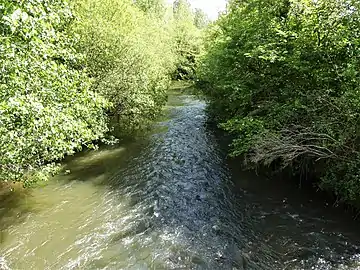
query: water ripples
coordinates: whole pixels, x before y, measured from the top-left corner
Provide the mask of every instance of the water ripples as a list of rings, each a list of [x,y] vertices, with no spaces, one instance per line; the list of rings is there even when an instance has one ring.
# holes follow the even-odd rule
[[[184,105],[169,107],[169,118],[157,124],[164,131],[155,133],[139,144],[128,145],[126,149],[105,149],[97,153],[90,153],[76,159],[68,165],[73,173],[40,190],[34,191],[34,196],[47,206],[36,212],[30,212],[23,223],[15,224],[7,229],[8,235],[1,245],[3,257],[0,263],[0,269],[198,269],[220,270],[249,269],[360,269],[359,248],[356,241],[332,228],[341,221],[321,218],[310,207],[301,212],[285,201],[279,202],[271,196],[272,192],[270,188],[263,193],[256,193],[266,185],[253,178],[235,172],[226,165],[226,156],[213,132],[206,124],[205,103],[190,96],[173,96],[172,100]],[[256,192],[248,191],[246,187],[238,187],[235,181],[254,183],[258,181]]]

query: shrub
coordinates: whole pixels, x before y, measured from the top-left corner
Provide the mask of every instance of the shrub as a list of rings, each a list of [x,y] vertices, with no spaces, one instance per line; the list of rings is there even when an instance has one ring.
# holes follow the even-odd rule
[[[0,5],[0,65],[1,69],[0,80],[0,179],[4,181],[22,181],[26,184],[34,178],[29,177],[37,172],[48,173],[55,168],[53,161],[59,160],[85,145],[90,145],[93,140],[101,139],[107,130],[106,118],[103,112],[108,105],[107,101],[98,94],[90,90],[91,82],[85,72],[80,68],[82,64],[82,56],[75,51],[74,46],[76,39],[68,33],[68,27],[73,19],[73,15],[68,5],[63,0],[35,0],[31,1],[2,1]]]
[[[176,60],[171,36],[167,27],[164,13],[154,16],[152,12],[145,13],[129,0],[105,0],[101,1],[93,0],[79,0],[74,2],[78,18],[73,30],[81,37],[78,49],[86,55],[86,63],[90,76],[96,80],[92,88],[95,92],[100,93],[113,103],[111,112],[121,133],[131,133],[148,124],[157,116],[166,101],[166,91],[170,83],[170,76],[174,69]]]
[[[235,134],[233,154],[245,156],[247,161],[256,164],[282,163],[282,167],[291,167],[298,172],[310,167],[315,169],[310,173],[321,179],[321,186],[335,192],[341,199],[352,200],[360,198],[358,174],[360,169],[358,160],[359,154],[360,107],[359,92],[360,78],[357,68],[360,63],[359,45],[360,7],[358,2],[341,0],[337,1],[273,0],[251,0],[249,1],[231,1],[228,10],[208,32],[208,42],[198,70],[200,83],[207,86],[203,91],[210,101],[210,109],[216,121],[225,123],[221,125]]]

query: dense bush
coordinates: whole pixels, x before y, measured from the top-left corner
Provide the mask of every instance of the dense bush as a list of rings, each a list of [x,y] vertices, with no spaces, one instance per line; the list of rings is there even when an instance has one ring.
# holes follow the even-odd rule
[[[290,167],[296,172],[314,176],[320,180],[320,186],[330,190],[343,200],[354,202],[360,198],[360,133],[360,80],[358,67],[360,63],[360,5],[358,1],[339,0],[335,1],[275,0],[256,0],[240,1],[234,0],[229,3],[228,10],[208,32],[208,42],[199,69],[199,82],[210,101],[209,109],[215,120],[219,122],[224,129],[234,134],[233,155],[243,155],[248,165],[281,164],[282,168]]]
[[[78,16],[77,22],[74,26],[74,31],[79,34],[80,38],[78,49],[84,53],[87,57],[86,65],[90,75],[96,80],[92,89],[96,92],[100,93],[112,102],[114,106],[111,111],[117,121],[117,126],[121,133],[128,133],[146,125],[157,116],[166,101],[166,90],[170,82],[170,76],[175,68],[176,57],[171,37],[166,21],[166,7],[161,8],[161,3],[157,2],[159,8],[153,9],[138,0],[139,9],[129,0],[76,0],[75,5],[75,10]]]
[[[116,136],[128,135],[146,126],[156,118],[166,101],[166,91],[177,66],[189,52],[184,44],[191,43],[191,53],[199,50],[193,42],[199,31],[195,26],[194,16],[198,25],[204,27],[205,17],[199,12],[194,15],[187,2],[182,0],[178,9],[159,0],[100,0],[73,0],[70,5],[64,0],[42,0],[22,1],[0,0],[0,133],[0,181],[23,181],[26,185],[40,177],[45,178],[48,173],[57,171],[55,162],[60,161],[64,156],[73,154],[84,146],[93,148],[93,141],[103,140],[108,134],[109,126],[116,127]]]
[[[33,174],[42,168],[43,172],[51,171],[55,166],[49,162],[58,160],[95,140],[102,138],[107,129],[106,119],[103,112],[108,105],[107,101],[96,93],[90,90],[90,81],[87,75],[79,68],[82,64],[82,58],[74,49],[75,39],[66,31],[73,18],[72,12],[63,0],[2,1],[0,3],[0,148],[0,180],[7,181],[23,181],[27,184],[34,179]]]

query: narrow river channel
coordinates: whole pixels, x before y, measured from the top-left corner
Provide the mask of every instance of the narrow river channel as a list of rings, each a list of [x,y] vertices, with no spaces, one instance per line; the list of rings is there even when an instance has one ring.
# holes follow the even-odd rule
[[[278,184],[241,171],[235,163],[228,160],[215,134],[206,124],[205,103],[189,95],[171,94],[167,109],[167,117],[155,125],[153,133],[126,144],[115,147],[106,147],[94,152],[81,153],[67,163],[67,168],[72,173],[61,175],[43,187],[3,197],[0,207],[1,242],[0,247],[1,252],[0,269],[135,269],[207,269],[211,270],[256,269],[360,269],[360,223],[321,203],[316,197],[292,184]]]

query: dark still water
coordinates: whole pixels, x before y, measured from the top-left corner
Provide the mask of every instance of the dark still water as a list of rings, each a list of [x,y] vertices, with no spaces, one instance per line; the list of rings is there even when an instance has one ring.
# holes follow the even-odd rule
[[[207,269],[211,270],[260,269],[360,269],[360,236],[359,223],[317,202],[316,198],[290,184],[278,184],[260,178],[252,174],[243,173],[234,162],[228,162],[213,132],[206,127],[205,103],[191,96],[171,94],[167,110],[167,118],[156,125],[154,133],[136,141],[117,147],[109,147],[95,152],[81,153],[66,164],[70,174],[59,176],[44,187],[24,192],[17,192],[11,196],[2,198],[0,213],[1,233],[1,254],[0,269]]]

